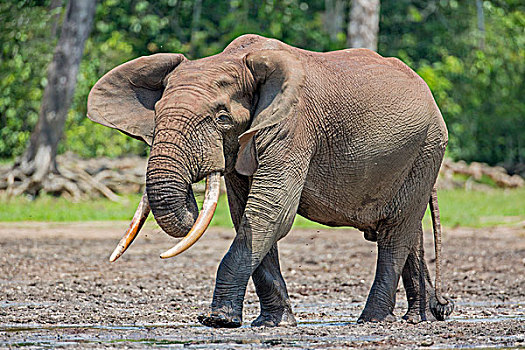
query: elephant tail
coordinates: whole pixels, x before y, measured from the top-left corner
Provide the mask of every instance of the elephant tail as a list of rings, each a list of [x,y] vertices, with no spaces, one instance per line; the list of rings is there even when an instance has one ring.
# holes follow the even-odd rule
[[[450,301],[442,297],[441,290],[442,286],[441,285],[441,227],[439,209],[438,205],[437,190],[435,185],[432,190],[431,196],[429,202],[430,209],[433,227],[434,238],[435,256],[436,263],[435,272],[435,296],[439,304],[444,305],[448,304]]]

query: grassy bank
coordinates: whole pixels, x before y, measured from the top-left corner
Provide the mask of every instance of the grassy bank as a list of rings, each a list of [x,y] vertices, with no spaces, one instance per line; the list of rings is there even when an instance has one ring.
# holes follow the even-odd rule
[[[505,190],[496,189],[486,192],[479,192],[459,190],[440,191],[439,198],[442,222],[446,226],[461,226],[478,227],[500,225],[504,224],[510,225],[525,221],[525,189],[513,190]],[[23,198],[16,198],[8,200],[0,196],[0,222],[27,221],[95,221],[118,220],[130,220],[140,199],[139,195],[122,196],[122,201],[118,203],[103,199],[72,203],[62,198],[42,197],[33,201]],[[226,197],[222,196],[211,225],[217,226],[232,227]],[[295,227],[312,228],[324,226],[312,222],[298,216],[295,223]],[[428,211],[425,220],[425,225],[429,225]]]
[[[506,224],[510,225],[519,223],[525,221],[525,188],[511,190],[495,189],[486,192],[478,191],[452,190],[438,192],[441,218],[444,225],[449,227],[454,226],[485,227]],[[427,218],[430,223],[429,214],[427,209]]]

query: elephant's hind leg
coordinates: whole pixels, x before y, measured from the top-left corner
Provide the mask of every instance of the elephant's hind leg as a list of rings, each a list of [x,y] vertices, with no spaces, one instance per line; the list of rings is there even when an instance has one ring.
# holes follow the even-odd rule
[[[434,296],[434,290],[431,283],[426,263],[424,259],[423,240],[422,228],[420,226],[418,236],[418,244],[413,248],[409,254],[402,273],[402,278],[408,302],[408,311],[402,318],[412,323],[417,323],[423,321],[435,321],[436,319],[431,312],[429,302]]]
[[[411,306],[410,315],[418,313],[420,307],[427,307],[421,303],[423,296],[419,296],[421,285],[425,290],[425,297],[431,284],[426,282],[428,275],[426,265],[420,266],[423,258],[418,253],[423,250],[420,246],[421,232],[421,222],[428,204],[429,198],[436,179],[444,152],[445,146],[441,139],[437,139],[435,131],[428,131],[428,137],[423,144],[398,192],[394,197],[389,206],[385,208],[386,220],[382,223],[389,226],[379,228],[377,237],[378,253],[376,275],[365,308],[358,321],[360,322],[371,321],[396,320],[393,311],[395,304],[395,295],[399,279],[402,274],[410,291]],[[407,279],[411,273],[411,281]],[[426,281],[420,284],[420,280]]]
[[[258,327],[259,326],[296,326],[296,321],[293,315],[291,306],[284,279],[281,274],[278,253],[277,244],[274,244],[268,253],[254,272],[252,276],[255,286],[256,292],[259,298],[260,302],[261,313],[256,320],[252,322],[252,326]]]
[[[400,276],[401,276],[407,258],[413,245],[414,238],[416,231],[413,224],[409,225],[406,223],[389,228],[386,232],[378,232],[378,254],[375,279],[370,291],[365,307],[358,320],[358,323],[367,322],[393,321],[397,320],[393,313],[396,301],[395,296]]]
[[[432,311],[432,305],[440,305],[437,300],[435,294],[435,290],[432,284],[426,263],[424,257],[422,229],[418,243],[410,253],[405,264],[402,274],[403,283],[406,291],[408,306],[408,311],[402,318],[411,323],[416,323],[424,321],[431,321],[442,320],[452,312],[454,304],[450,303],[441,308],[443,316],[437,318]]]

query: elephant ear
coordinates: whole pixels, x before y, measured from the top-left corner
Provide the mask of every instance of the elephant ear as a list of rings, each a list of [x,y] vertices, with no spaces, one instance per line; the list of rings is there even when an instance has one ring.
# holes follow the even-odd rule
[[[87,106],[87,117],[93,121],[118,130],[130,136],[143,141],[151,146],[153,137],[155,110],[155,104],[161,97],[164,90],[164,78],[182,62],[187,59],[181,54],[172,54],[162,53],[138,58],[123,64],[113,69],[103,76],[94,86],[89,94]]]
[[[245,58],[247,67],[251,72],[255,80],[256,92],[258,99],[253,118],[249,129],[238,138],[240,146],[236,164],[236,171],[242,175],[251,176],[257,170],[258,164],[256,143],[254,138],[258,131],[273,126],[292,116],[298,101],[298,97],[304,85],[305,74],[302,64],[292,53],[280,50],[264,50],[248,54]]]

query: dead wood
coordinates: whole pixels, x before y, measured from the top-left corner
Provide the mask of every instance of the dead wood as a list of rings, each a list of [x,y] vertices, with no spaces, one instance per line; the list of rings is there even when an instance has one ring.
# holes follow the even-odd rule
[[[462,187],[467,189],[482,190],[492,187],[507,188],[519,188],[525,186],[525,181],[520,175],[509,175],[503,167],[492,167],[484,163],[472,162],[470,165],[463,161],[454,162],[449,159],[445,159],[440,170],[440,175],[438,179],[438,186],[442,188],[458,188]]]
[[[10,196],[28,195],[34,197],[43,193],[55,196],[63,196],[74,201],[103,196],[113,201],[121,201],[123,197],[119,196],[133,193],[142,194],[145,188],[145,176],[147,164],[147,159],[136,156],[114,159],[104,157],[89,159],[82,159],[70,153],[66,153],[57,157],[57,170],[43,178],[40,185],[33,180],[31,174],[25,174],[20,167],[16,167],[1,165],[0,170],[0,191]],[[485,190],[492,187],[509,188],[524,187],[525,181],[518,175],[510,175],[501,167],[493,167],[480,163],[474,163],[468,164],[462,161],[456,162],[447,159],[443,162],[437,184],[441,188],[463,188],[475,190]],[[204,192],[204,183],[193,184],[193,191],[198,196],[202,196]],[[220,189],[225,190],[224,184]]]

